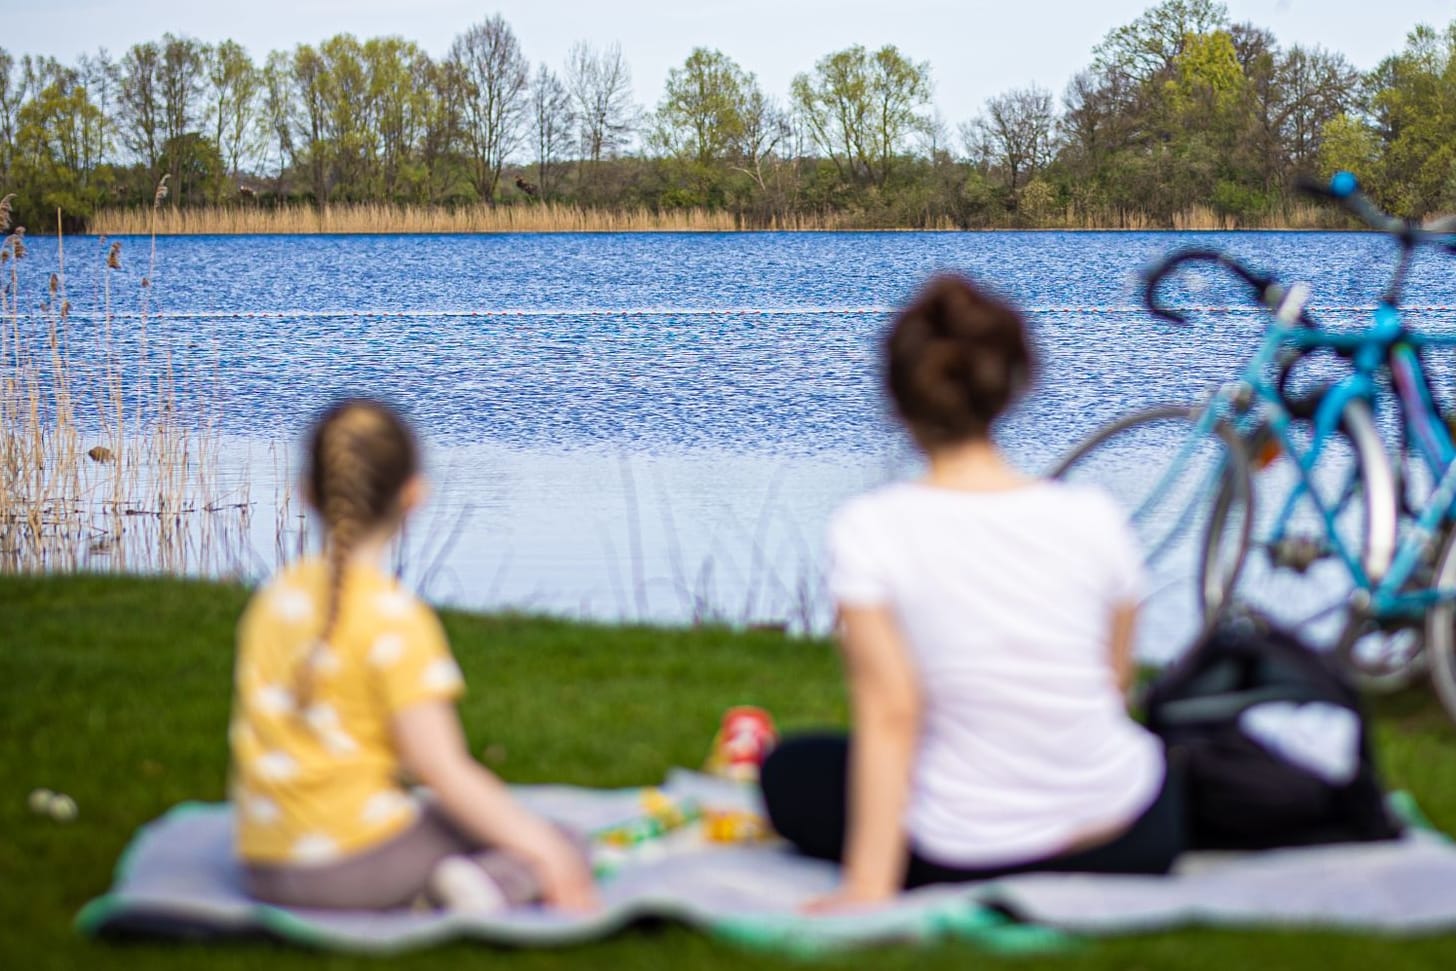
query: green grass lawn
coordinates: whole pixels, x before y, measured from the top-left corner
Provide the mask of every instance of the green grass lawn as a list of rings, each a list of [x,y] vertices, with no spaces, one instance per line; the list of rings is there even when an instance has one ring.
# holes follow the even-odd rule
[[[179,801],[223,799],[233,625],[247,595],[241,588],[192,582],[105,578],[0,578],[0,969],[79,968],[337,968],[381,965],[379,960],[315,954],[268,945],[103,944],[83,940],[70,926],[78,907],[108,887],[114,862],[136,828]],[[786,729],[843,722],[845,708],[837,661],[827,643],[791,640],[772,633],[605,627],[546,620],[447,613],[444,620],[471,688],[461,710],[475,751],[509,781],[616,786],[652,783],[671,766],[700,764],[723,709],[735,703],[764,704]],[[1195,931],[1086,943],[1063,957],[997,958],[958,943],[928,949],[889,948],[814,963],[816,967],[937,968],[1028,966],[1062,968],[1279,968],[1446,967],[1456,950],[1456,936],[1403,941],[1330,933]],[[457,945],[387,960],[405,968],[538,967],[702,968],[803,966],[737,951],[679,927],[637,929],[605,943],[555,952],[510,952],[477,945]],[[1390,784],[1411,790],[1436,824],[1456,833],[1456,733],[1421,695],[1388,700],[1380,710],[1379,742]],[[64,825],[29,813],[27,793],[40,786],[67,792],[80,804],[79,819]]]

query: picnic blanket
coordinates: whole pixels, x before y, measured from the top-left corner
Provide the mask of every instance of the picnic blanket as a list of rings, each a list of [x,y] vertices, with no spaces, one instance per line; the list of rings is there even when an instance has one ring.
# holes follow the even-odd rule
[[[519,947],[563,946],[601,938],[642,920],[663,919],[681,922],[742,946],[801,954],[894,941],[970,939],[996,951],[1039,951],[1064,947],[1074,934],[1118,934],[1201,924],[1233,926],[1328,927],[1399,934],[1456,931],[1456,844],[1420,825],[1401,841],[1282,850],[1246,855],[1190,855],[1171,877],[1029,874],[978,884],[924,888],[901,895],[892,905],[866,914],[810,918],[797,912],[801,903],[834,887],[837,867],[798,856],[782,844],[714,845],[685,833],[650,844],[625,859],[602,884],[603,909],[591,915],[569,915],[531,906],[488,916],[421,910],[376,913],[286,909],[257,903],[246,897],[232,847],[232,814],[228,805],[184,804],[143,828],[122,857],[112,890],[86,906],[77,919],[81,931],[96,936],[155,935],[202,939],[261,935],[324,949],[387,954],[462,937]],[[639,812],[642,790],[602,790],[551,786],[518,788],[521,800],[548,817],[583,830],[596,830]],[[753,791],[696,773],[674,772],[660,788],[665,795],[719,809],[754,809]]]

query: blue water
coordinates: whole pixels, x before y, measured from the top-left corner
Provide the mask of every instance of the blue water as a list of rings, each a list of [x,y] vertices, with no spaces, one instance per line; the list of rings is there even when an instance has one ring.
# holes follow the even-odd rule
[[[1140,404],[1193,398],[1235,373],[1260,339],[1259,318],[1250,312],[1200,314],[1185,328],[1154,321],[1138,309],[1137,272],[1162,253],[1190,245],[1223,247],[1284,279],[1311,283],[1314,309],[1328,327],[1357,326],[1388,278],[1392,247],[1370,234],[1292,233],[1042,233],[186,237],[158,239],[153,267],[145,239],[123,238],[122,269],[111,276],[118,339],[140,347],[144,299],[148,353],[170,352],[183,414],[208,414],[227,438],[259,446],[294,442],[315,410],[341,395],[366,394],[393,399],[414,419],[431,447],[438,488],[433,520],[413,532],[436,537],[414,556],[416,576],[443,598],[470,604],[683,621],[709,612],[730,619],[782,619],[810,600],[823,621],[819,535],[830,509],[847,495],[913,467],[913,456],[888,419],[877,374],[877,345],[889,312],[938,270],[965,272],[1026,307],[1043,364],[1037,387],[1001,430],[1002,441],[1028,468],[1039,468],[1090,427]],[[76,373],[100,367],[85,338],[99,332],[105,241],[67,239],[65,255]],[[1406,292],[1411,305],[1456,305],[1450,262],[1419,261]],[[1218,277],[1190,275],[1169,299],[1184,306],[1248,306],[1246,294]],[[253,463],[252,500],[259,503],[259,548],[272,545],[266,495],[295,474],[274,453]],[[40,303],[58,259],[54,240],[35,239],[21,271],[21,303]],[[1456,330],[1456,313],[1432,310],[1415,316],[1420,326]]]
[[[814,453],[825,450],[880,451],[886,434],[873,357],[885,314],[858,309],[896,306],[930,273],[949,268],[970,274],[1029,307],[1046,364],[1038,395],[1026,405],[1026,434],[1147,399],[1189,396],[1230,371],[1258,336],[1253,319],[1212,319],[1182,330],[1133,314],[1043,308],[1135,307],[1135,273],[1158,255],[1185,245],[1223,245],[1257,265],[1312,284],[1316,307],[1369,305],[1385,280],[1390,246],[1367,234],[1040,233],[863,234],[186,237],[159,240],[148,305],[164,317],[148,336],[174,344],[178,374],[195,376],[208,395],[222,391],[227,431],[260,438],[294,434],[309,413],[340,394],[370,393],[397,400],[439,443],[496,443],[537,448],[597,446],[655,451],[709,447]],[[84,238],[67,242],[68,284],[76,310],[96,309],[103,244]],[[148,241],[127,239],[112,285],[114,309],[137,311]],[[1429,260],[1419,265],[1410,290],[1414,303],[1456,303],[1447,268]],[[36,240],[22,293],[39,300],[54,262],[53,241]],[[1236,290],[1211,279],[1205,288],[1176,296],[1188,304],[1247,303]],[[263,312],[264,318],[165,318],[192,313]],[[439,317],[424,314],[518,310],[533,316]],[[419,312],[417,317],[380,317],[380,313]]]

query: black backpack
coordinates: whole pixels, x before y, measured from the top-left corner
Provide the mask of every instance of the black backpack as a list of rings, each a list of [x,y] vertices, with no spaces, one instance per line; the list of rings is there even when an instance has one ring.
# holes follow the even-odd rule
[[[1206,849],[1244,849],[1390,839],[1400,835],[1400,826],[1387,810],[1357,692],[1327,656],[1313,651],[1292,635],[1260,619],[1246,616],[1224,622],[1154,681],[1144,698],[1148,725],[1164,742],[1186,785],[1191,847]]]

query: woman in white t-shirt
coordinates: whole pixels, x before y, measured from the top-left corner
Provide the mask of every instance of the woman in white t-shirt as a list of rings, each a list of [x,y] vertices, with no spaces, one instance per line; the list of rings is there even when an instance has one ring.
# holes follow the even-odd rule
[[[827,909],[880,902],[907,886],[981,879],[1028,870],[1165,873],[1185,842],[1181,800],[1169,777],[1161,744],[1128,716],[1124,700],[1132,671],[1131,632],[1143,577],[1139,552],[1119,508],[1098,491],[1028,477],[1011,466],[992,441],[991,427],[1028,384],[1035,364],[1018,311],[957,276],[935,278],[896,318],[885,345],[888,385],[898,416],[929,460],[924,478],[886,486],[848,502],[834,516],[829,529],[830,587],[837,604],[853,714],[853,734],[804,737],[782,743],[763,767],[763,792],[774,828],[809,855],[844,861],[842,887],[818,906]]]

